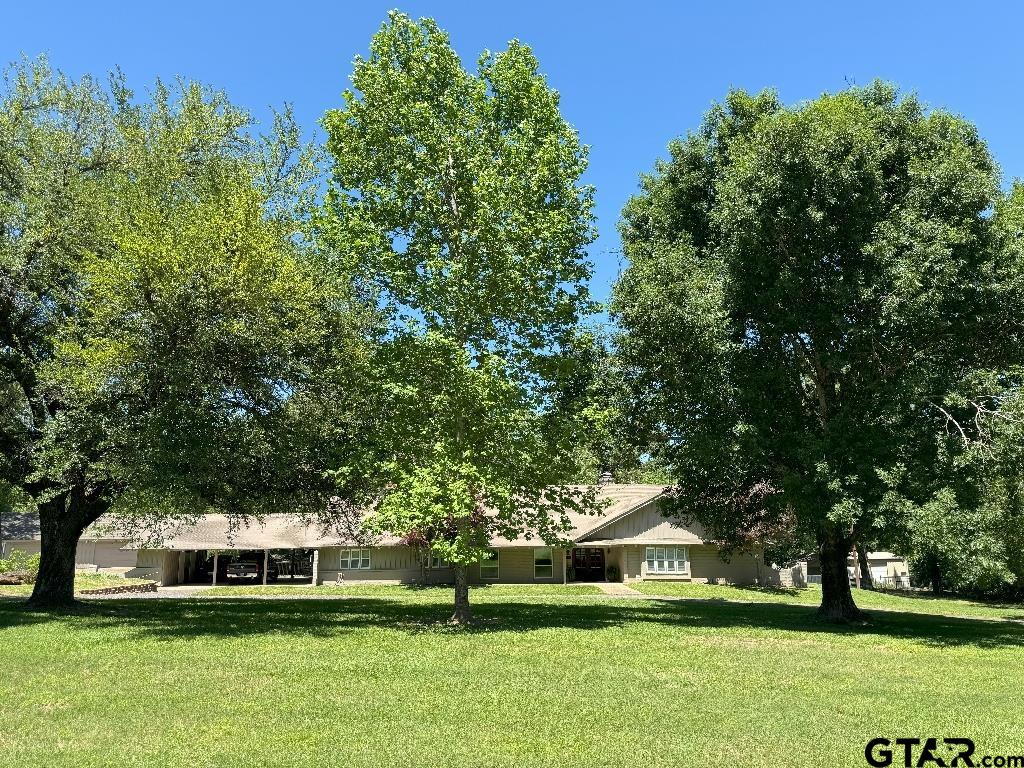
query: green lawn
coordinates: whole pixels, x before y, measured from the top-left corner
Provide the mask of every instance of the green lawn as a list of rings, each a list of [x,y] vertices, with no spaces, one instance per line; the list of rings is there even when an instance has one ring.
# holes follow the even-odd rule
[[[452,596],[452,586],[416,586],[373,584],[362,584],[355,582],[342,586],[330,585],[316,585],[220,586],[202,591],[200,596],[300,596],[358,596],[387,597],[405,599],[411,597],[429,597],[448,599]],[[472,598],[484,594],[492,596],[537,596],[592,595],[603,593],[600,588],[589,584],[538,584],[530,585],[496,585],[474,585],[470,587]]]
[[[75,580],[75,588],[76,592],[84,590],[144,583],[144,579],[127,579],[122,577],[105,574],[89,573],[78,573]],[[33,586],[29,585],[0,585],[0,596],[26,596],[31,594]]]
[[[862,766],[864,742],[876,736],[970,736],[982,752],[1024,754],[1020,690],[1024,684],[1024,627],[1015,622],[880,612],[867,627],[837,629],[817,622],[810,606],[772,602],[672,601],[518,594],[491,589],[473,590],[478,625],[472,630],[451,630],[442,623],[450,613],[450,590],[428,589],[336,600],[92,600],[72,615],[28,612],[13,600],[0,600],[0,703],[0,764],[15,766],[383,766]]]
[[[901,594],[863,590],[854,590],[854,598],[858,606],[866,610],[879,609],[904,612],[974,617],[1024,619],[1024,605],[975,601],[963,599],[933,597],[930,593]],[[632,588],[647,595],[740,601],[767,602],[815,606],[820,605],[821,595],[820,587],[812,586],[805,589],[779,589],[725,586],[691,583],[680,583],[648,581],[629,584]]]

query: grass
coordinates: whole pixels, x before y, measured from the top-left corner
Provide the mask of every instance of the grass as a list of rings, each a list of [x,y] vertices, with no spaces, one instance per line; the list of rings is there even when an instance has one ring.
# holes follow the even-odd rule
[[[71,613],[32,613],[11,600],[0,601],[0,636],[4,674],[0,676],[0,765],[25,766],[308,765],[383,766],[675,766],[864,766],[863,745],[875,736],[968,736],[982,752],[1024,754],[1020,692],[1024,679],[1024,629],[1018,623],[909,613],[879,613],[868,626],[837,628],[816,622],[811,606],[795,603],[614,599],[486,588],[473,591],[477,625],[466,631],[446,627],[452,592],[442,589],[393,591],[340,600],[94,600]]]
[[[858,606],[866,610],[878,609],[901,612],[1003,619],[1007,618],[1024,620],[1024,604],[987,602],[955,598],[940,598],[927,593],[897,593],[854,589],[854,599]],[[821,588],[813,585],[805,589],[780,589],[669,582],[648,581],[629,584],[632,588],[647,595],[757,602],[764,602],[816,606],[821,603]]]
[[[290,596],[367,596],[405,599],[414,596],[429,596],[451,599],[452,586],[417,586],[350,583],[344,586],[320,585],[218,586],[201,592],[199,596]],[[484,594],[491,596],[553,596],[602,594],[602,590],[594,585],[584,584],[530,584],[522,585],[506,584],[500,585],[471,585],[471,599]]]
[[[128,579],[115,575],[92,573],[77,573],[75,580],[75,591],[79,592],[88,589],[94,589],[144,583],[144,579]],[[0,585],[0,596],[27,596],[32,593],[33,585],[28,584],[20,585]]]

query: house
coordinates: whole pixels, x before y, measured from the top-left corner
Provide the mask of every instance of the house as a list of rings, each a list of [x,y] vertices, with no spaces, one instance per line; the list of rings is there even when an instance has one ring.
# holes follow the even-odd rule
[[[117,523],[100,522],[90,527],[80,540],[76,560],[80,568],[156,580],[162,585],[185,583],[223,582],[227,557],[243,555],[246,559],[280,558],[288,578],[323,583],[366,581],[389,583],[451,583],[454,577],[448,564],[433,557],[425,563],[419,550],[391,538],[364,545],[284,513],[265,516],[263,521],[235,527],[227,516],[210,514],[166,530],[148,544],[118,532]],[[603,515],[570,515],[573,527],[567,536],[570,546],[550,548],[535,538],[494,539],[488,558],[469,569],[472,583],[557,583],[620,580],[665,580],[745,584],[778,582],[778,571],[765,565],[760,555],[736,555],[725,561],[697,524],[678,525],[662,516],[663,485],[612,484],[598,486],[598,496],[606,504]],[[22,525],[17,535],[9,536],[6,546],[31,551],[39,550],[38,526]]]
[[[908,563],[905,558],[894,553],[885,551],[870,551],[866,553],[870,575],[875,586],[903,588],[909,588],[910,584]],[[852,554],[847,563],[848,571],[851,581],[855,581],[859,566],[857,559]]]
[[[908,563],[905,558],[892,552],[874,551],[866,553],[873,584],[879,587],[910,588],[910,583]],[[779,570],[780,584],[786,587],[803,587],[809,584],[821,584],[820,565],[817,554],[813,554]],[[851,584],[855,583],[859,572],[859,561],[852,551],[847,560],[847,570]]]

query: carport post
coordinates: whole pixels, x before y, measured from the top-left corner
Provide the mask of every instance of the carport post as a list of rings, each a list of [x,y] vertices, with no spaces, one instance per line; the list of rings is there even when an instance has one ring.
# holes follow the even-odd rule
[[[268,574],[269,554],[269,550],[264,549],[264,558],[262,578],[262,582],[264,586],[268,584]]]
[[[218,559],[219,553],[215,551],[213,561],[213,567],[212,586],[216,586],[217,582]]]

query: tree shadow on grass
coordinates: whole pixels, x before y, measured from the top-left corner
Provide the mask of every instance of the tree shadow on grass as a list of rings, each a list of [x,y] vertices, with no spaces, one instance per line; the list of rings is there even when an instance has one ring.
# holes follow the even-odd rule
[[[730,589],[761,595],[774,595],[794,597],[801,595],[803,590],[794,587],[772,586],[736,585],[730,585]]]
[[[164,640],[203,638],[233,638],[264,635],[325,637],[369,628],[388,629],[414,634],[484,633],[503,632],[524,633],[553,629],[587,631],[641,624],[693,631],[744,629],[819,635],[902,639],[934,647],[959,647],[999,648],[1024,646],[1024,627],[1019,623],[885,611],[872,614],[869,624],[837,626],[818,621],[812,606],[780,604],[673,600],[638,600],[579,602],[531,601],[483,601],[473,606],[477,623],[467,628],[451,628],[445,623],[452,609],[446,601],[410,601],[355,597],[341,600],[267,599],[170,599],[92,600],[68,611],[35,612],[14,601],[0,601],[0,644],[4,629],[61,622],[69,632],[79,629],[127,628],[139,636]]]
[[[995,599],[950,593],[936,594],[930,591],[914,590],[876,589],[875,593],[924,602],[967,601],[976,605],[999,609],[1024,609],[1024,603],[1001,599]]]

